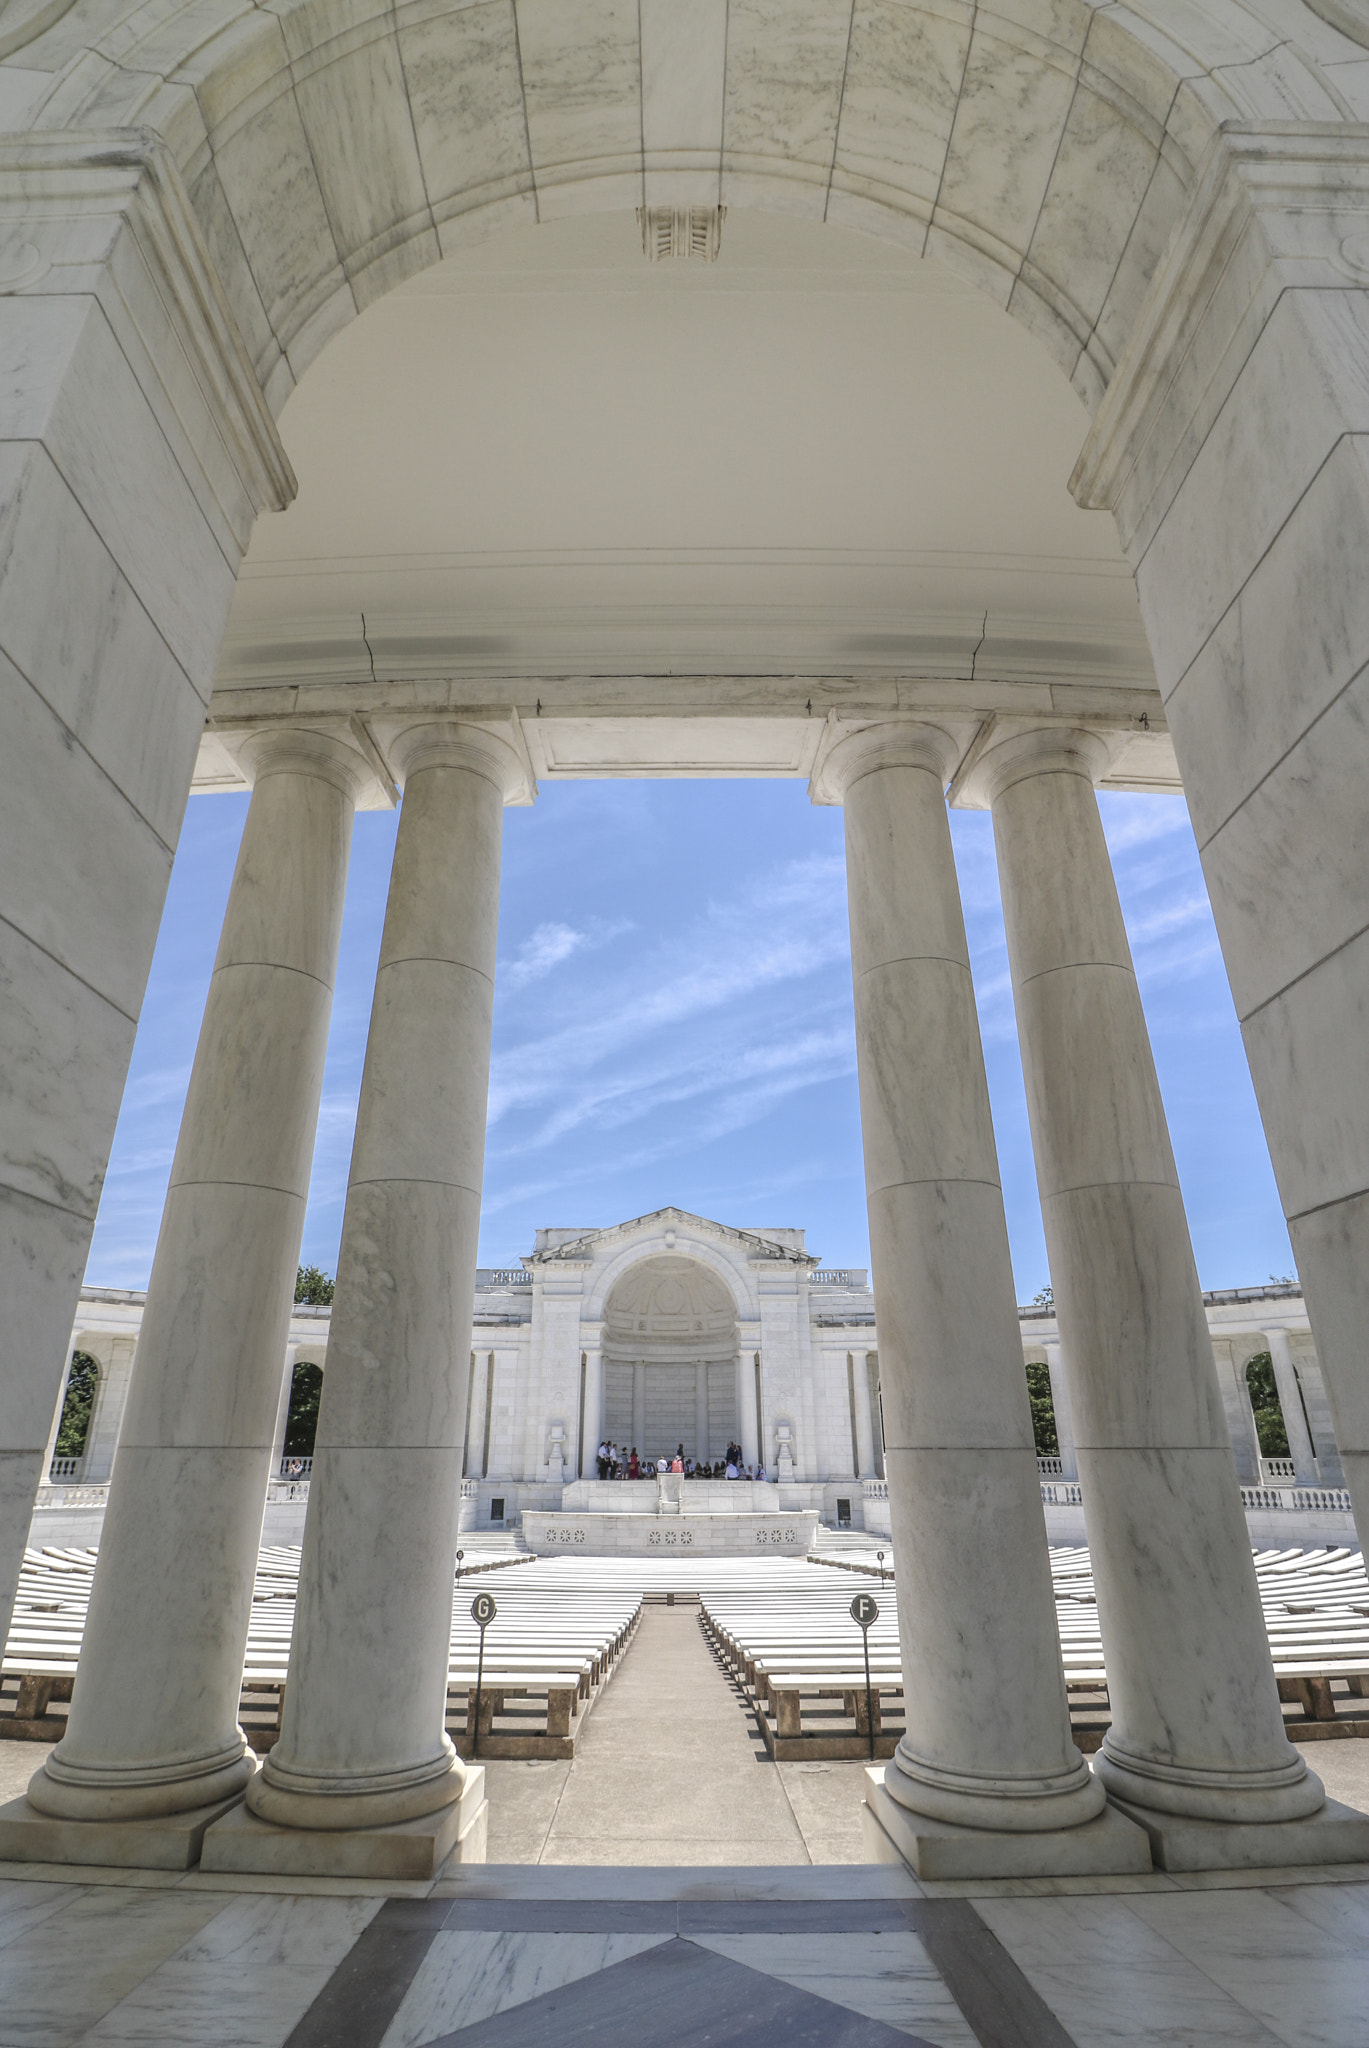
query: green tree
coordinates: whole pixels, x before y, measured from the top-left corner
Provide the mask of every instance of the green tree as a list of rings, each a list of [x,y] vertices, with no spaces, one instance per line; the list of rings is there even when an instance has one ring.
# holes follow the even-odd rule
[[[1287,1458],[1290,1453],[1285,1421],[1275,1379],[1270,1353],[1266,1351],[1251,1358],[1245,1368],[1261,1455],[1267,1458]]]
[[[1048,1367],[1044,1362],[1027,1362],[1026,1370],[1036,1453],[1037,1457],[1059,1457],[1060,1451]]]
[[[284,1457],[312,1457],[314,1452],[323,1377],[322,1369],[310,1360],[298,1360],[293,1369],[290,1400],[283,1449]]]
[[[77,1350],[73,1356],[54,1455],[62,1457],[79,1457],[84,1450],[97,1391],[100,1368],[98,1362],[89,1354]]]
[[[315,1265],[298,1267],[294,1299],[296,1304],[317,1305],[330,1305],[334,1300],[335,1281]]]

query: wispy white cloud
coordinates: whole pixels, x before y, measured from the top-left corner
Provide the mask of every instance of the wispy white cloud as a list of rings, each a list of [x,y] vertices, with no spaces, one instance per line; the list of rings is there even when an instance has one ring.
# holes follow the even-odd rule
[[[505,992],[517,992],[544,978],[558,966],[578,953],[606,945],[632,928],[630,922],[595,920],[580,929],[558,920],[542,923],[522,943],[512,959],[497,970],[496,987]]]

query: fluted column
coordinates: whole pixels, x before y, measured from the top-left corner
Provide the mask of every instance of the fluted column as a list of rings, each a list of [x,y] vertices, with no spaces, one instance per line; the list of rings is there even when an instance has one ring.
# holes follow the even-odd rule
[[[403,1823],[459,1802],[466,1772],[443,1729],[488,1086],[503,803],[529,786],[512,742],[482,729],[444,720],[414,727],[391,740],[390,757],[404,790],[361,1088],[313,1468],[282,1734],[249,1791],[249,1807],[263,1819],[299,1828],[331,1830]]]
[[[1276,1821],[1315,1812],[1324,1795],[1284,1731],[1206,1318],[1154,1064],[1092,781],[1107,757],[1091,736],[1054,729],[1009,737],[985,757],[982,770],[993,819],[1036,1169],[1073,1419],[1113,1718],[1094,1769],[1112,1793],[1143,1808],[1210,1821]]]
[[[45,1814],[104,1821],[203,1808],[242,1789],[256,1766],[237,1719],[243,1659],[320,1099],[355,800],[368,775],[360,756],[329,737],[290,729],[252,741],[242,752],[253,789],[198,1043],[130,1383],[67,1731],[29,1787],[29,1802]]]
[[[1298,1377],[1293,1361],[1288,1334],[1282,1327],[1266,1332],[1272,1367],[1284,1420],[1290,1456],[1295,1468],[1295,1480],[1298,1485],[1315,1486],[1319,1483],[1317,1464],[1302,1400]]]
[[[969,961],[942,785],[955,751],[945,734],[928,726],[890,725],[863,729],[837,742],[816,779],[815,795],[844,803],[859,1080],[894,1549],[900,1561],[899,1614],[907,1730],[884,1777],[885,1791],[911,1814],[979,1829],[1016,1832],[1068,1830],[1099,1815],[1104,1794],[1071,1740],[1010,1256]]]
[[[699,1360],[695,1368],[696,1385],[695,1458],[701,1461],[708,1457],[708,1425],[707,1364]]]

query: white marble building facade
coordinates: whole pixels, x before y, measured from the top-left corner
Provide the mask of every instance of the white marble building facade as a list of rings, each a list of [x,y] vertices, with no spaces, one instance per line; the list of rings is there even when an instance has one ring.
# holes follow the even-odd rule
[[[596,1446],[606,1437],[653,1460],[683,1444],[685,1456],[711,1464],[740,1442],[746,1464],[764,1464],[776,1506],[813,1510],[825,1524],[889,1533],[876,1302],[865,1269],[825,1268],[796,1228],[744,1230],[671,1208],[598,1230],[540,1229],[533,1250],[514,1267],[476,1269],[463,1454],[463,1527],[510,1527],[527,1511],[629,1503],[620,1485],[596,1486]],[[1310,1322],[1296,1284],[1208,1292],[1203,1303],[1237,1470],[1254,1511],[1258,1494],[1272,1512],[1294,1488],[1304,1513],[1326,1517],[1326,1532],[1352,1533],[1340,1460]],[[54,1455],[61,1405],[54,1416],[40,1505],[100,1505],[109,1480],[146,1296],[88,1287],[72,1335],[72,1352],[94,1357],[101,1370],[84,1451],[73,1459]],[[1038,1461],[1051,1505],[1057,1479],[1077,1491],[1078,1465],[1056,1312],[1039,1304],[1018,1310],[1024,1359],[1049,1368],[1060,1457]],[[295,1304],[286,1348],[271,1470],[277,1498],[305,1498],[309,1476],[283,1454],[293,1368],[302,1359],[326,1368],[331,1310]],[[1287,1459],[1261,1456],[1245,1367],[1264,1352],[1271,1356],[1289,1443]]]

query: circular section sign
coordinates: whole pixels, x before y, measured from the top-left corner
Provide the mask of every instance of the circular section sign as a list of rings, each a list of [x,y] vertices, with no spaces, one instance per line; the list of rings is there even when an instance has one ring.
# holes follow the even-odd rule
[[[481,1593],[472,1601],[471,1616],[482,1630],[494,1619],[497,1612],[496,1602],[490,1593]]]
[[[879,1608],[873,1597],[867,1594],[860,1594],[853,1599],[850,1606],[850,1612],[853,1618],[863,1630],[868,1630],[878,1616]]]

